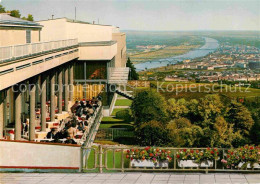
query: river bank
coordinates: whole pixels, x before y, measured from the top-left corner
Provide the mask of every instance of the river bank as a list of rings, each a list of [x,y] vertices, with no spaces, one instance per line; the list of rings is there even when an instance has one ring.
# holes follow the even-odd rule
[[[211,38],[205,37],[204,36],[205,42],[205,44],[201,47],[197,49],[190,51],[184,54],[172,57],[159,59],[153,60],[152,61],[135,64],[136,70],[139,71],[145,70],[147,69],[156,68],[164,66],[166,66],[169,64],[175,64],[180,61],[182,61],[188,59],[193,59],[198,57],[202,57],[207,55],[210,53],[215,51],[219,46],[219,44],[217,40]]]

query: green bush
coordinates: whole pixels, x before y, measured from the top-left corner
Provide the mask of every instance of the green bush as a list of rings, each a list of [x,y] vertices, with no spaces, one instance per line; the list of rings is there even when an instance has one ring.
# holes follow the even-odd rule
[[[130,110],[129,109],[126,109],[116,112],[116,118],[125,120],[126,121],[131,121],[132,118],[130,114]]]

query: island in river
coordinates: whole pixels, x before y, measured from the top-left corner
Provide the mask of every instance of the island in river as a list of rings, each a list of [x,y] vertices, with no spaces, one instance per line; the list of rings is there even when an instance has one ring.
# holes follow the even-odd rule
[[[162,67],[162,66],[166,66],[169,64],[175,64],[178,62],[189,59],[189,60],[208,55],[210,53],[214,52],[219,46],[219,45],[218,41],[212,38],[207,37],[203,37],[205,41],[205,43],[202,47],[195,49],[192,50],[183,54],[176,56],[164,58],[151,60],[146,62],[140,63],[135,64],[137,71],[140,71],[148,69]]]

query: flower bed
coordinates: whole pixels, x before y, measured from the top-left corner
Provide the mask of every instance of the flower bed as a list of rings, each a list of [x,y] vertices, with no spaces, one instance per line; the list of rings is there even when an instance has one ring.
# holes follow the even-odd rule
[[[147,147],[146,148],[141,150],[137,149],[133,149],[127,150],[126,158],[130,159],[131,160],[130,165],[133,167],[168,167],[169,161],[173,160],[172,159],[170,150],[161,149],[157,148]]]
[[[260,149],[257,145],[256,147],[252,145],[245,145],[244,147],[240,147],[235,149],[234,148],[227,151],[227,152],[225,155],[226,159],[222,159],[221,161],[227,169],[228,168],[238,168],[242,169],[253,168],[260,168],[259,166],[260,158]]]
[[[217,160],[219,157],[218,158],[219,153],[217,148],[208,148],[205,150],[201,150],[185,149],[179,150],[176,155],[176,156],[178,160],[178,166],[181,167],[213,167],[213,160]]]

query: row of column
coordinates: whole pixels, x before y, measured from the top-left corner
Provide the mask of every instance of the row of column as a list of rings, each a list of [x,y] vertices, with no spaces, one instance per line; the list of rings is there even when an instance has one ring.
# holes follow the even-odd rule
[[[58,113],[62,113],[62,106],[63,88],[64,90],[64,110],[69,112],[69,100],[73,102],[73,65],[64,65],[58,72],[54,71],[48,72],[41,74],[41,84],[37,84],[41,86],[41,131],[46,132],[46,98],[47,94],[46,90],[47,82],[47,78],[49,75],[50,83],[50,121],[53,122],[55,121],[55,111],[56,107],[55,100],[55,77],[57,73],[58,81]],[[15,111],[14,112],[15,132],[14,140],[20,140],[21,138],[22,124],[21,120],[22,108],[21,110],[22,104],[22,99],[21,84],[18,84],[9,89],[9,91],[13,90],[14,91],[9,93],[14,95],[10,98],[14,100],[14,105],[12,106],[12,100],[9,101],[9,105],[10,111]],[[35,139],[35,117],[36,111],[35,113],[36,89],[36,84],[39,76],[29,79],[30,88],[28,89],[29,91],[29,140],[32,141]],[[0,92],[0,139],[4,138],[3,137],[3,131],[5,126],[4,121],[5,123],[5,116],[6,106],[5,101],[7,97],[7,92],[8,91],[4,90]],[[9,115],[11,121],[13,116],[11,112]],[[63,80],[63,68],[64,70],[64,83]],[[39,90],[36,91],[39,92]]]

